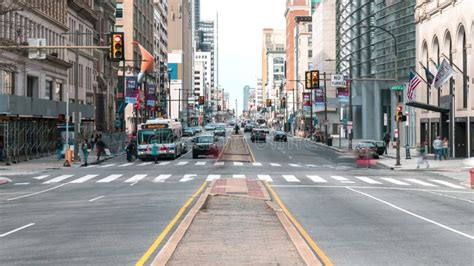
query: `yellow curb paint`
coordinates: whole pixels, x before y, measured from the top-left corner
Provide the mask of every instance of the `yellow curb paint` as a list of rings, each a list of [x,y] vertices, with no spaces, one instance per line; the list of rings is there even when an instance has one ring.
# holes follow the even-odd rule
[[[293,216],[282,202],[276,193],[266,181],[265,185],[281,208],[297,229],[302,236],[316,253],[324,265],[328,266],[332,266],[333,265],[329,258],[324,253],[301,225]]]
[[[251,156],[252,162],[256,162],[255,157],[249,144],[248,143],[247,138],[246,140],[244,136],[244,138],[245,142],[247,146]]]
[[[135,265],[137,266],[141,266],[145,264],[145,263],[149,258],[155,251],[160,244],[167,235],[177,222],[184,213],[189,206],[193,201],[202,191],[204,189],[208,182],[206,180],[201,186],[187,201],[180,209],[176,215],[165,228],[155,240],[149,248]]]

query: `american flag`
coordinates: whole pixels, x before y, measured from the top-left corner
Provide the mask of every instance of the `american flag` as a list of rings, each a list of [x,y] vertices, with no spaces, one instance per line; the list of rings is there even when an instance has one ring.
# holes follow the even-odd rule
[[[412,71],[410,71],[409,76],[409,81],[407,93],[407,97],[409,101],[412,101],[414,97],[414,92],[417,86],[421,83],[421,79]]]

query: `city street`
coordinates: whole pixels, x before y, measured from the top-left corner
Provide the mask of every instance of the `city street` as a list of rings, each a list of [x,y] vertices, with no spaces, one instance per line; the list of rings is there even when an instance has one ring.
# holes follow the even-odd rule
[[[462,265],[472,261],[474,205],[473,192],[460,185],[460,181],[428,173],[357,167],[351,155],[336,153],[303,140],[290,137],[287,142],[273,142],[268,135],[266,143],[251,143],[247,136],[255,162],[224,162],[209,158],[192,159],[190,152],[173,161],[165,160],[158,163],[136,161],[128,164],[123,155],[100,164],[87,167],[54,170],[43,174],[11,177],[12,183],[0,186],[0,209],[2,216],[0,227],[0,265],[34,264],[39,265],[71,264],[76,265],[129,265],[138,261],[185,203],[205,181],[239,178],[257,179],[269,182],[289,210],[335,265],[375,265],[386,264],[427,265],[439,264]]]

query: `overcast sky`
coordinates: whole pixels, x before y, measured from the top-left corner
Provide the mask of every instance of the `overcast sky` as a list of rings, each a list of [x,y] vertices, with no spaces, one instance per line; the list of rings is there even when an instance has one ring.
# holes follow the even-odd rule
[[[243,86],[248,85],[255,88],[257,78],[261,76],[261,50],[262,38],[261,36],[263,28],[285,29],[285,20],[284,16],[285,4],[285,0],[239,0],[235,1],[227,0],[201,0],[201,20],[208,19],[215,20],[217,11],[219,15],[219,82],[226,92],[230,92],[230,102],[231,108],[235,108],[235,99],[238,99],[238,110],[240,114],[242,110]]]

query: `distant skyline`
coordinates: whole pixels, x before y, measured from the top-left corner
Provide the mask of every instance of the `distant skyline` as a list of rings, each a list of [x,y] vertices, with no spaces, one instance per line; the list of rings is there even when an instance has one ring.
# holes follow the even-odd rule
[[[243,105],[243,88],[246,84],[252,87],[256,87],[257,78],[261,77],[261,62],[262,32],[263,28],[285,29],[285,19],[284,15],[285,7],[285,0],[242,0],[238,1],[218,0],[201,0],[201,20],[215,20],[218,11],[219,17],[219,83],[226,91],[230,93],[230,109],[235,108],[235,100],[238,99],[238,112],[241,113]]]

